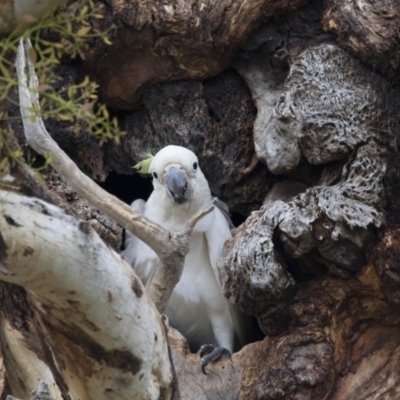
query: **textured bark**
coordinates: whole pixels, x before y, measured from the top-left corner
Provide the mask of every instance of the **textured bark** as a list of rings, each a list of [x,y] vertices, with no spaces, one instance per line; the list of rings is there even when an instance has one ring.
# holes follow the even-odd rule
[[[316,280],[299,289],[289,308],[290,322],[288,331],[280,337],[265,339],[262,349],[257,349],[258,343],[246,354],[258,367],[247,371],[248,387],[242,387],[242,398],[267,399],[271,398],[286,399],[320,399],[324,398],[350,400],[383,398],[390,399],[398,397],[399,387],[399,375],[397,371],[399,360],[398,348],[399,344],[399,316],[396,310],[387,303],[379,289],[379,281],[373,269],[370,265],[359,272],[358,279],[343,280],[336,278]]]
[[[29,331],[25,330],[23,325],[16,326],[12,326],[15,318],[8,320],[3,313],[0,324],[0,335],[3,351],[4,368],[7,372],[7,393],[10,393],[14,396],[24,399],[30,398],[31,392],[37,386],[38,382],[42,380],[46,381],[50,394],[54,400],[61,400],[63,399],[60,387],[56,382],[52,371],[46,363],[48,361],[44,356],[43,350],[39,340],[40,334],[35,325],[29,327]],[[8,311],[16,312],[15,302],[9,300]],[[13,288],[7,294],[17,293],[19,289],[12,285],[8,285]],[[25,314],[21,315],[19,319],[26,319],[27,309],[25,309]],[[33,318],[28,322],[34,322]],[[1,283],[4,288],[5,283]]]
[[[371,260],[380,279],[380,284],[388,302],[392,305],[397,306],[400,302],[400,293],[399,289],[400,275],[399,265],[400,243],[400,229],[398,225],[388,227],[385,231],[380,233],[378,240],[371,254]]]
[[[241,47],[233,65],[251,90],[256,108],[252,105],[249,92],[236,72],[230,70],[206,82],[186,81],[162,84],[140,89],[142,109],[117,114],[128,133],[119,148],[110,143],[100,149],[93,147],[93,164],[86,163],[92,144],[85,145],[84,135],[76,140],[60,131],[55,133],[71,154],[78,154],[76,141],[82,152],[75,158],[94,177],[103,179],[111,168],[121,174],[129,174],[141,151],[158,149],[169,143],[182,144],[197,152],[214,192],[229,204],[232,210],[247,216],[254,211],[226,245],[225,258],[220,265],[226,295],[244,310],[257,316],[261,327],[268,335],[261,341],[246,346],[229,360],[223,359],[209,366],[207,377],[200,373],[200,356],[189,352],[185,339],[171,328],[168,333],[170,352],[176,374],[175,399],[319,399],[340,400],[395,399],[400,397],[400,368],[399,260],[400,160],[396,142],[399,136],[399,99],[387,80],[338,46],[334,35],[323,31],[321,21],[324,13],[324,26],[338,33],[338,43],[392,79],[398,69],[397,34],[394,30],[396,14],[391,21],[375,23],[368,2],[325,2],[314,0],[303,8],[278,18],[269,19]],[[159,48],[149,48],[149,30],[158,20],[149,19],[140,32],[134,27],[150,14],[134,14],[150,6],[150,2],[130,5],[115,2],[110,5],[109,21],[120,18],[115,45],[110,50],[95,45],[87,55],[90,64],[104,60],[120,74],[117,78],[103,68],[104,82],[119,80],[116,91],[137,86],[143,82],[186,77],[175,63],[177,75],[155,77],[154,58],[157,54],[160,70],[165,67],[165,60],[178,60],[181,54],[194,55],[185,46],[189,41],[178,38],[188,25],[176,27],[176,35],[165,36],[160,42],[166,49],[172,42],[177,53],[157,53]],[[389,1],[374,4],[374,14],[382,17]],[[126,62],[120,58],[125,44],[137,43],[135,51],[125,51]],[[357,44],[346,34],[352,30],[357,33]],[[67,132],[69,127],[54,124],[53,129]],[[390,65],[384,46],[393,52]],[[126,65],[139,68],[137,77]],[[254,123],[255,150],[251,137]],[[183,65],[183,70],[190,72],[191,65]],[[270,174],[262,161],[275,173]],[[391,223],[384,231],[385,220]],[[171,15],[164,6],[165,16]],[[215,54],[210,51],[210,63]]]
[[[283,1],[269,0],[224,0],[217,3],[211,0],[201,2],[193,1],[174,1],[164,4],[151,0],[130,2],[122,0],[112,0],[107,15],[109,23],[115,22],[118,26],[113,45],[109,49],[99,41],[91,47],[85,57],[87,66],[95,75],[101,86],[102,96],[109,105],[121,109],[130,109],[138,103],[137,92],[142,86],[157,82],[187,79],[204,79],[216,75],[228,67],[238,47],[258,24],[264,16],[284,14],[302,4],[305,0],[287,0]]]
[[[200,372],[200,356],[190,352],[187,342],[183,336],[174,329],[170,329],[168,337],[171,352],[171,356],[177,376],[177,385],[174,399],[194,399],[199,400],[218,399],[231,400],[238,399],[241,388],[241,379],[244,368],[238,360],[238,353],[234,354],[231,360],[224,358],[213,364],[207,367],[207,376]]]
[[[45,382],[41,381],[38,386],[38,389],[33,391],[32,392],[33,398],[32,396],[31,400],[54,400],[54,397],[52,397],[48,386]],[[21,400],[14,397],[15,396],[10,396],[10,395],[6,397],[6,400]]]
[[[333,0],[328,0],[326,9],[323,20],[324,28],[329,31],[334,32],[337,36],[338,43],[344,48],[348,50],[364,62],[379,70],[384,74],[398,87],[400,86],[400,33],[398,28],[400,23],[400,3],[396,0],[384,0],[377,2],[370,0],[365,1]]]
[[[53,169],[47,172],[46,183],[51,192],[60,196],[70,207],[75,215],[82,220],[88,222],[105,242],[118,252],[121,249],[123,236],[122,233],[122,227],[96,208],[92,206],[89,202],[78,195]]]
[[[339,400],[396,399],[400,393],[400,375],[399,371],[400,357],[400,317],[396,306],[387,301],[378,276],[372,264],[367,264],[356,276],[348,280],[337,278],[316,279],[300,287],[288,306],[289,314],[289,325],[285,334],[274,337],[267,337],[262,341],[248,345],[233,356],[232,361],[223,360],[209,367],[209,378],[198,374],[198,359],[189,353],[184,341],[176,334],[170,333],[170,342],[181,398],[212,399],[322,399]],[[383,234],[386,242],[395,239],[392,229]],[[370,251],[379,258],[382,254],[379,244]],[[393,256],[393,262],[398,263]]]
[[[302,274],[317,276],[326,272],[345,277],[357,270],[365,263],[365,252],[373,237],[374,229],[385,224],[385,188],[383,183],[390,155],[396,150],[396,138],[399,134],[399,116],[396,108],[397,102],[389,84],[383,79],[365,68],[349,54],[333,44],[318,44],[297,54],[298,47],[289,48],[289,52],[280,48],[271,53],[270,47],[238,59],[235,64],[252,91],[258,111],[254,126],[254,136],[257,156],[266,163],[271,171],[278,174],[290,174],[308,184],[309,188],[288,201],[280,201],[279,194],[268,200],[262,210],[252,215],[230,241],[223,264],[224,294],[246,312],[256,315],[264,332],[268,334],[275,334],[285,329],[287,299],[295,282],[288,270],[296,269],[296,275]],[[312,182],[304,171],[304,164],[322,166]],[[286,193],[294,184],[289,179],[286,186]],[[285,195],[285,184],[281,183],[281,194]]]
[[[100,399],[111,393],[122,399],[171,397],[173,378],[163,323],[154,305],[145,294],[143,286],[126,262],[117,254],[105,245],[88,224],[66,214],[56,207],[37,199],[2,190],[0,194],[2,214],[0,219],[1,233],[6,245],[7,253],[3,262],[13,274],[3,275],[2,280],[23,286],[28,291],[35,318],[44,334],[59,371],[66,383],[73,398]]]

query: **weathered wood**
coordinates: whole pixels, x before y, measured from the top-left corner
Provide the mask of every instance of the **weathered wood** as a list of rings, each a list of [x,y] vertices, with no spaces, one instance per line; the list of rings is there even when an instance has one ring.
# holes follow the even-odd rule
[[[171,329],[169,333],[171,353],[177,377],[176,398],[310,399],[361,400],[376,398],[396,399],[400,396],[400,337],[398,256],[399,230],[395,223],[399,221],[399,161],[395,139],[399,135],[397,101],[390,92],[388,81],[361,64],[333,43],[333,35],[322,32],[321,17],[324,5],[318,1],[310,1],[308,6],[280,19],[269,20],[243,46],[234,66],[249,84],[258,112],[255,130],[257,155],[276,173],[285,173],[281,178],[273,177],[254,157],[251,132],[255,112],[242,82],[233,71],[204,83],[186,81],[155,86],[141,90],[143,109],[124,115],[121,120],[129,130],[120,150],[108,143],[92,170],[93,174],[110,166],[121,173],[129,173],[140,151],[161,148],[169,140],[191,147],[200,154],[203,169],[210,165],[209,178],[217,194],[222,193],[225,200],[231,198],[231,207],[245,215],[257,208],[275,180],[281,180],[267,196],[264,208],[255,212],[235,233],[234,238],[226,245],[226,258],[222,266],[226,294],[246,311],[257,315],[263,330],[269,334],[282,334],[247,346],[229,360],[223,360],[210,366],[207,378],[200,374],[199,356],[189,353],[185,340]],[[380,234],[369,259],[365,254],[377,230],[383,228],[386,210],[393,225]],[[141,22],[145,16],[130,14],[121,5],[121,17]],[[126,33],[131,29],[121,23],[118,34]],[[133,53],[139,57],[150,53],[140,49]],[[284,144],[274,148],[271,137]],[[361,19],[365,17],[361,11],[351,16]],[[220,97],[224,90],[231,102]],[[143,27],[143,38],[149,32]],[[261,114],[268,120],[259,120]]]
[[[38,386],[38,389],[32,391],[33,398],[30,399],[32,400],[55,400],[53,396],[51,394],[48,386],[46,382],[42,381],[41,380]],[[6,398],[6,400],[25,400],[23,399],[19,399],[13,396],[9,395]]]
[[[336,278],[331,278],[315,280],[299,289],[289,308],[290,322],[288,331],[280,337],[265,339],[262,348],[257,344],[250,346],[246,352],[242,351],[257,367],[248,369],[245,374],[247,381],[242,381],[242,398],[266,399],[273,398],[288,399],[292,398],[360,400],[378,397],[380,393],[387,393],[387,399],[396,398],[399,392],[399,375],[397,370],[399,363],[399,313],[385,301],[382,293],[379,289],[379,281],[371,266],[366,266],[359,274],[357,279],[344,280]]]
[[[8,248],[4,263],[13,274],[3,275],[2,280],[23,286],[30,293],[30,301],[35,317],[44,333],[46,342],[50,347],[58,369],[67,384],[73,397],[85,399],[105,399],[110,392],[120,399],[142,398],[157,399],[163,396],[170,399],[173,389],[173,377],[163,322],[160,315],[145,293],[145,289],[128,264],[117,254],[104,244],[88,224],[66,214],[58,208],[35,198],[30,198],[13,192],[0,190],[1,210],[0,220],[1,234]]]
[[[269,55],[241,58],[235,64],[252,91],[258,111],[254,129],[257,156],[266,163],[272,172],[280,174],[289,173],[309,184],[307,177],[302,176],[301,163],[304,158],[311,165],[328,164],[314,181],[314,185],[288,203],[276,201],[269,202],[260,213],[254,214],[230,241],[224,262],[224,293],[247,312],[257,315],[264,332],[271,334],[277,333],[277,326],[283,329],[286,318],[273,310],[284,312],[288,290],[293,283],[287,270],[287,264],[309,274],[317,275],[325,271],[344,277],[364,264],[366,246],[372,241],[372,227],[381,227],[384,222],[385,191],[383,183],[389,155],[396,149],[396,137],[399,132],[399,119],[395,109],[394,94],[387,82],[365,68],[347,53],[334,45],[323,44],[311,47],[295,56],[280,49]],[[284,65],[290,62],[290,70],[286,74]],[[278,237],[280,245],[276,247]]]
[[[76,216],[84,221],[88,222],[105,242],[118,252],[121,249],[123,237],[122,232],[122,227],[102,212],[93,206],[86,200],[80,196],[62,179],[56,171],[49,169],[46,173],[46,183],[50,191],[60,196],[71,208]]]
[[[207,380],[198,373],[198,358],[190,353],[182,337],[172,330],[169,334],[172,356],[177,374],[179,390],[182,398],[214,399],[299,399],[362,400],[380,397],[390,399],[398,398],[400,391],[400,317],[396,307],[387,302],[378,276],[372,264],[366,264],[356,276],[348,280],[333,278],[316,279],[300,287],[288,306],[289,325],[285,334],[274,337],[267,337],[262,341],[247,346],[233,356],[232,361],[223,360],[217,364],[209,366],[209,376]],[[387,230],[383,235],[386,244],[393,242],[393,252],[398,240],[398,230]],[[382,254],[379,244],[371,250],[371,254]]]
[[[24,399],[28,399],[40,380],[44,380],[48,384],[49,392],[52,396],[54,400],[63,400],[61,387],[56,382],[54,371],[48,366],[49,358],[46,358],[43,349],[42,343],[40,343],[40,333],[37,327],[34,316],[30,313],[29,302],[23,301],[24,309],[18,308],[22,305],[17,303],[25,297],[21,288],[1,281],[1,291],[3,296],[7,296],[10,298],[4,298],[1,305],[0,336],[2,348],[2,356],[3,360],[2,371],[7,372],[6,384],[6,393]]]
[[[217,3],[213,0],[199,1],[172,1],[165,5],[153,0],[128,2],[121,0],[113,0],[108,3],[111,9],[107,13],[108,23],[117,22],[118,29],[113,39],[114,43],[109,49],[98,40],[95,45],[90,47],[85,55],[85,63],[100,83],[102,96],[108,104],[121,109],[130,109],[138,103],[137,93],[140,88],[148,84],[165,81],[188,79],[204,79],[216,75],[228,67],[238,47],[257,26],[264,16],[269,16],[283,14],[305,2],[304,0],[288,0],[284,1],[268,0],[222,0]]]
[[[382,291],[384,292],[387,302],[396,306],[400,303],[400,288],[399,284],[400,280],[399,258],[400,252],[400,229],[398,224],[389,227],[384,231],[379,234],[378,240],[370,254],[370,259],[375,268],[376,272],[379,277]]]
[[[336,33],[338,43],[344,48],[348,50],[362,61],[379,70],[384,74],[398,87],[400,86],[400,34],[398,29],[400,22],[400,3],[396,0],[381,0],[378,3],[372,0],[356,1],[344,0],[328,0],[326,3],[326,9],[323,19],[324,29]]]

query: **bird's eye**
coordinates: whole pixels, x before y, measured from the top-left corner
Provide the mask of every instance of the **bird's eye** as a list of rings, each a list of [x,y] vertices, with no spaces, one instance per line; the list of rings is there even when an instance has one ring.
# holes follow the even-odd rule
[[[198,167],[198,163],[196,162],[194,162],[193,165],[194,170],[197,170]]]
[[[158,179],[158,174],[155,172],[153,172],[153,177],[156,179]]]

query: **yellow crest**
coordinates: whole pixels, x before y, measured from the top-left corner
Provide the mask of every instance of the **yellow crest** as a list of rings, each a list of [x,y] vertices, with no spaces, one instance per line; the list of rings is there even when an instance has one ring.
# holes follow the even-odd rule
[[[146,152],[142,154],[139,156],[143,158],[143,160],[139,162],[134,166],[133,167],[138,173],[143,174],[149,174],[149,170],[154,157],[150,152]]]

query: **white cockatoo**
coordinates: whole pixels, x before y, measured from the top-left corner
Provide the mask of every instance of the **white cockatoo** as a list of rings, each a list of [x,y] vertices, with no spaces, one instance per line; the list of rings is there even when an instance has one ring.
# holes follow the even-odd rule
[[[224,354],[229,356],[233,349],[238,323],[239,311],[229,304],[222,294],[215,265],[222,254],[224,242],[231,237],[229,217],[223,203],[219,202],[212,212],[198,221],[192,233],[190,250],[185,259],[182,275],[172,294],[166,309],[166,313],[172,326],[179,330],[187,339],[192,350],[200,349],[203,373],[206,365]],[[133,202],[131,206],[133,209],[169,231],[180,232],[184,230],[187,223],[195,214],[209,206],[213,200],[208,183],[201,170],[196,155],[184,147],[169,145],[158,152],[152,160],[148,171],[152,176],[154,189],[147,202],[140,199]],[[153,272],[158,260],[156,253],[142,241],[127,232],[123,255],[131,264],[138,276],[146,284]]]

